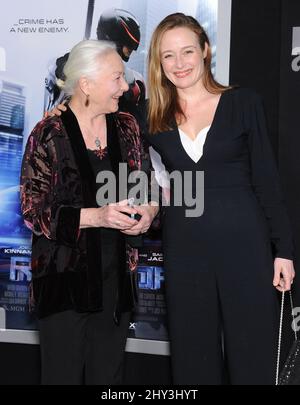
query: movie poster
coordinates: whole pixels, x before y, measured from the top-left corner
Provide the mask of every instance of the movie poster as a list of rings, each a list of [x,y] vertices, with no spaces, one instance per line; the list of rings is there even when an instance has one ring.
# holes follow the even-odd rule
[[[133,321],[130,326],[129,337],[143,339],[168,340],[166,320],[166,306],[164,294],[164,279],[163,256],[161,244],[159,240],[148,240],[144,241],[144,247],[139,249],[138,284],[138,300],[139,304],[136,308],[133,315]]]
[[[77,0],[53,0],[49,2],[34,0],[4,0],[1,11],[0,38],[0,310],[0,327],[23,331],[36,329],[36,323],[28,308],[29,284],[31,278],[30,265],[31,243],[31,233],[25,226],[21,217],[19,199],[19,181],[21,160],[28,135],[37,122],[42,118],[44,111],[51,108],[60,101],[62,96],[57,90],[55,81],[60,68],[58,59],[66,54],[78,42],[83,39],[96,39],[98,35],[100,15],[105,14],[117,15],[119,10],[130,12],[138,23],[141,35],[140,42],[125,64],[127,82],[137,78],[146,86],[147,70],[147,52],[153,30],[160,20],[170,13],[180,11],[196,17],[208,32],[213,50],[213,71],[216,71],[216,60],[218,0]],[[160,240],[158,236],[145,240],[144,248],[140,249],[138,274],[139,294],[139,305],[135,312],[129,333],[129,337],[145,339],[167,340],[166,309],[164,298],[164,280],[163,257]]]

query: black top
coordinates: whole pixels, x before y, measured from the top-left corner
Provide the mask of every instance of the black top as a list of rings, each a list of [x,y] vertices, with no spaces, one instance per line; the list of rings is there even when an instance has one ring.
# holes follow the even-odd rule
[[[119,231],[115,229],[109,228],[100,228],[100,237],[102,265],[103,279],[107,279],[111,275],[116,273],[120,264],[119,261],[119,253],[121,246],[121,235]],[[100,157],[97,150],[92,150],[88,149],[88,155],[91,166],[94,173],[95,181],[96,183],[96,178],[99,172],[104,171],[112,171],[112,167],[107,148],[105,148],[103,157]],[[96,189],[99,190],[106,182],[97,182],[96,185]]]
[[[161,156],[167,171],[172,172],[176,170],[182,173],[186,171],[204,171],[204,190],[207,190],[206,195],[210,195],[209,190],[218,189],[229,189],[246,187],[252,189],[263,211],[269,227],[271,240],[275,248],[275,255],[279,257],[293,259],[293,247],[290,223],[284,206],[278,173],[267,133],[264,111],[261,99],[256,93],[248,89],[237,88],[228,90],[222,94],[203,148],[203,155],[196,164],[185,151],[182,145],[178,129],[174,119],[174,129],[156,134],[145,134],[146,138]]]

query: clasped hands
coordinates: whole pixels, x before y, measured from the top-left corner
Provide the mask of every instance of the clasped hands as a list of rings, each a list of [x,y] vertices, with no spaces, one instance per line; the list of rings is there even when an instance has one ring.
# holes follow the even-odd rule
[[[128,206],[128,200],[124,200],[114,204],[109,204],[105,206],[100,208],[101,212],[102,221],[102,226],[105,227],[119,229],[123,233],[127,235],[136,235],[147,232],[153,220],[157,213],[159,208],[157,204],[151,202],[145,205],[138,205]],[[139,221],[131,217],[137,215],[137,213],[140,217]]]

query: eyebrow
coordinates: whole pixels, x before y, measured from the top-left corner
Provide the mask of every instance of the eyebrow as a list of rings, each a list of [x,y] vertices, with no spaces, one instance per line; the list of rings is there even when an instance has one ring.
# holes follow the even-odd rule
[[[182,50],[189,48],[196,48],[196,46],[194,45],[188,45],[183,47],[180,49],[184,49]],[[163,54],[169,52],[174,52],[171,50],[166,50],[160,53]]]

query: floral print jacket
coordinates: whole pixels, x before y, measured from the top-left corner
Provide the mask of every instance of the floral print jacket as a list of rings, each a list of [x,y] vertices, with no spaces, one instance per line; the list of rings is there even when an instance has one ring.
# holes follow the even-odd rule
[[[32,268],[31,303],[40,318],[67,309],[82,311],[96,311],[102,309],[102,287],[101,254],[98,243],[97,228],[79,229],[80,213],[81,208],[96,207],[95,194],[95,182],[82,135],[76,117],[69,108],[59,117],[50,117],[39,122],[29,136],[24,155],[21,172],[21,203],[23,215],[26,225],[33,231],[32,248]],[[149,155],[141,139],[138,125],[134,117],[126,112],[107,115],[108,143],[108,150],[112,165],[116,170],[120,162],[128,162],[128,172],[138,169],[150,171]],[[118,297],[115,314],[117,322],[121,313],[132,308],[136,299],[136,284],[137,250],[129,245],[124,236],[124,252],[119,253],[124,256],[124,266],[120,271]]]

